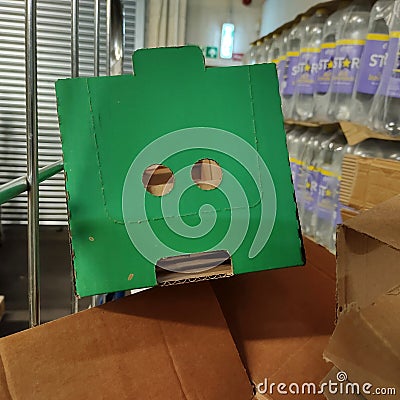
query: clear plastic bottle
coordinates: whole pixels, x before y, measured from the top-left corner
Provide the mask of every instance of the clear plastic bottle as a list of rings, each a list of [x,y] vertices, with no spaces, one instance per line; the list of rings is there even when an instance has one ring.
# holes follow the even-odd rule
[[[269,37],[268,39],[269,45],[267,55],[266,62],[268,63],[272,63],[274,58],[273,56],[274,48],[274,44],[275,40],[274,37]]]
[[[316,213],[314,214],[313,225],[315,225],[315,240],[333,252],[335,248],[336,227],[338,220],[338,212],[340,215],[339,196],[341,175],[342,171],[342,163],[347,147],[347,142],[341,130],[338,130],[333,137],[321,144],[320,159],[318,163],[321,176],[319,186],[317,200]]]
[[[381,78],[383,69],[387,59],[388,53],[389,31],[389,23],[393,10],[394,0],[378,0],[373,7],[371,13],[365,47],[361,60],[361,64],[354,94],[351,116],[352,121],[365,124],[369,119],[369,114],[374,96],[377,91]]]
[[[399,111],[400,103],[400,14],[400,1],[396,0],[394,6],[392,16],[390,23],[390,35],[387,61],[382,74],[382,78],[371,108],[372,124],[372,128],[389,136],[397,137],[400,136],[400,115]]]
[[[332,78],[329,101],[328,115],[331,119],[344,120],[349,120],[351,115],[352,96],[360,65],[361,58],[364,48],[366,35],[368,30],[369,18],[371,6],[369,1],[363,0],[354,0],[352,4],[343,10],[343,18],[342,22],[338,27],[338,32]]]
[[[310,141],[308,143],[305,150],[303,160],[304,163],[307,168],[305,179],[305,187],[303,187],[303,206],[300,215],[302,223],[303,233],[310,237],[314,237],[316,225],[315,224],[315,215],[317,211],[317,203],[320,183],[322,176],[320,170],[322,159],[321,155],[335,136],[332,132],[321,130],[319,134]]]
[[[368,139],[356,145],[354,151],[354,155],[361,157],[372,158],[380,158],[389,159],[397,161],[400,161],[400,142],[394,141],[390,141],[375,139]]]
[[[293,114],[294,118],[303,121],[309,120],[314,117],[315,107],[314,98],[315,84],[318,72],[318,66],[320,49],[324,24],[328,16],[327,10],[323,8],[317,10],[313,16],[306,21],[305,28],[301,30],[301,47],[298,65],[298,72],[295,89],[294,100],[294,109]]]
[[[282,94],[285,86],[286,85],[287,75],[287,67],[286,69],[287,61],[287,56],[288,40],[289,32],[290,31],[286,30],[281,33],[279,54],[280,54],[277,67],[279,83],[280,91],[281,95]]]
[[[271,46],[272,42],[270,38],[264,38],[262,46],[262,54],[260,62],[265,63],[269,62],[269,53]]]
[[[305,25],[305,21],[309,18],[306,16],[302,16],[300,22],[294,26],[288,34],[287,45],[287,53],[286,70],[285,72],[286,78],[284,87],[282,91],[282,108],[285,119],[290,120],[293,116],[293,105],[295,86],[298,69],[298,64],[300,53],[301,37],[300,39],[301,31]]]
[[[292,175],[292,179],[295,192],[297,191],[297,183],[299,172],[301,165],[301,153],[300,155],[301,150],[300,141],[307,128],[303,127],[304,126],[294,125],[287,135],[287,145],[289,154],[289,158]]]
[[[281,38],[279,34],[273,34],[272,38],[272,42],[271,46],[270,53],[271,62],[276,64],[278,79],[279,81],[279,71],[278,67],[280,59],[281,43]]]
[[[248,64],[251,65],[256,64],[256,56],[257,48],[255,43],[252,43],[249,51],[248,60]]]
[[[295,191],[300,221],[303,227],[302,217],[304,208],[304,200],[305,196],[307,179],[309,163],[310,163],[309,156],[310,151],[308,149],[312,142],[321,132],[321,128],[308,128],[305,132],[301,134],[295,148],[297,150],[293,152],[293,157],[298,160],[297,165],[293,165],[295,173],[296,178],[294,179],[295,183]]]
[[[396,141],[382,141],[381,146],[383,154],[383,158],[390,160],[399,161],[400,161],[400,142]]]
[[[323,29],[318,68],[318,71],[316,79],[314,99],[315,103],[315,119],[322,122],[329,122],[328,114],[329,94],[328,92],[330,87],[334,63],[338,25],[343,21],[344,11],[343,9],[349,5],[350,1],[343,1],[339,3],[338,10],[329,16],[324,25]]]
[[[280,55],[280,42],[279,44],[280,35],[275,33],[274,33],[272,37],[271,52],[271,62],[275,63],[276,64],[278,63],[278,59]]]
[[[355,146],[354,153],[354,155],[361,157],[372,158],[384,158],[384,152],[382,148],[382,145],[383,141],[378,139],[368,139],[364,141]]]
[[[255,63],[257,64],[261,63],[264,56],[264,51],[263,40],[259,39],[261,40],[257,40],[256,44],[255,57]]]

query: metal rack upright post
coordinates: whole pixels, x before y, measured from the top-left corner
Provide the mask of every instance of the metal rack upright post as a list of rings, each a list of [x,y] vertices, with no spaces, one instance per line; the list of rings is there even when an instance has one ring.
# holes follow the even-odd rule
[[[29,323],[32,328],[40,324],[40,276],[39,253],[39,184],[63,170],[63,164],[62,159],[39,170],[38,165],[38,123],[37,78],[37,23],[36,18],[37,0],[25,0],[25,52],[26,68],[25,72],[26,92],[26,130],[27,152],[27,171],[26,176],[19,177],[0,186],[0,206],[26,191],[28,195],[27,229],[28,235],[28,285]],[[71,77],[79,77],[79,0],[71,0]],[[94,0],[94,75],[99,76],[100,0]],[[107,74],[110,74],[110,59],[112,34],[111,13],[113,0],[106,0],[107,14],[107,30],[106,51],[107,55],[106,68]],[[78,300],[74,292],[74,276],[73,269],[71,266],[71,313],[78,312]]]

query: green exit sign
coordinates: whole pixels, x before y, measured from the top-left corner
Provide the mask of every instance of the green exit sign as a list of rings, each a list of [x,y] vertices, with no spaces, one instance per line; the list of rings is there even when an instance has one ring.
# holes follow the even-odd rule
[[[206,48],[205,46],[205,57],[208,58],[216,59],[218,56],[218,47],[211,46],[207,46]]]

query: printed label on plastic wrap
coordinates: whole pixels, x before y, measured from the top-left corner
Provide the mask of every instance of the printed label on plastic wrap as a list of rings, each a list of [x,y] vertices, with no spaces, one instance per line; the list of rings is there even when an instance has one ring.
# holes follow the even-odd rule
[[[304,209],[311,212],[315,209],[318,199],[318,194],[319,184],[321,177],[320,171],[312,167],[308,170],[306,182],[305,193],[303,201],[304,201]]]
[[[374,95],[376,92],[380,83],[383,69],[386,63],[388,55],[388,49],[389,35],[381,34],[367,34],[367,40],[361,60],[361,65],[357,87],[357,92]]]
[[[336,45],[335,43],[325,43],[321,45],[320,58],[319,56],[318,71],[316,81],[316,92],[320,94],[324,94],[328,92],[332,76],[332,73],[334,65],[334,61]]]
[[[294,95],[294,91],[296,82],[296,69],[298,65],[299,59],[299,52],[288,52],[287,57],[286,70],[285,74],[286,76],[286,80],[285,85],[283,91],[283,95],[288,96]]]
[[[297,185],[301,167],[301,162],[298,160],[294,158],[290,158],[290,166],[292,175],[292,179],[295,192],[296,191],[298,190]]]
[[[318,73],[319,48],[307,48],[302,50],[296,70],[297,74],[296,85],[298,93],[311,95],[314,93],[316,77]]]
[[[387,61],[382,74],[381,83],[378,89],[378,95],[383,96],[398,98],[400,98],[400,53],[399,49],[400,47],[400,31],[393,31],[390,35],[389,45],[388,50],[388,56]]]
[[[339,188],[340,182],[338,177],[328,173],[322,171],[320,180],[318,193],[317,214],[318,218],[329,221],[334,221],[334,214],[338,204]]]
[[[332,92],[337,93],[352,94],[359,69],[361,57],[364,47],[365,41],[361,40],[340,40],[337,44],[336,53],[334,61],[334,66],[332,78]]]

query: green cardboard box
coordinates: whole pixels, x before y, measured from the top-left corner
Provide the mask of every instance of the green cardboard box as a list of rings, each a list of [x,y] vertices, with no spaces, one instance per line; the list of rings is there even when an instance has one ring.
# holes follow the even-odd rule
[[[289,164],[275,66],[271,64],[218,68],[205,68],[202,52],[197,46],[175,48],[142,49],[133,53],[134,75],[59,80],[56,84],[60,128],[63,148],[69,221],[77,295],[82,296],[203,279],[209,279],[262,270],[301,265],[305,262]]]

